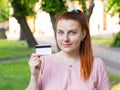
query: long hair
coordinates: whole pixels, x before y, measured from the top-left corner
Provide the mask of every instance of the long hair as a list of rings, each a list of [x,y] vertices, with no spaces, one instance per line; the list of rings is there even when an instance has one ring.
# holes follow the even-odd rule
[[[81,41],[80,48],[80,52],[79,50],[80,54],[80,73],[82,74],[80,74],[82,78],[84,81],[88,80],[92,71],[93,63],[93,54],[92,50],[91,39],[89,31],[89,26],[86,18],[83,12],[79,10],[75,10],[77,11],[67,12],[64,13],[59,16],[58,17],[56,20],[56,25],[55,23],[56,27],[58,22],[59,22],[59,20],[63,19],[70,20],[74,20],[78,22],[79,22],[80,25],[82,29],[80,30],[84,31],[82,30],[86,30],[86,34],[85,38]]]

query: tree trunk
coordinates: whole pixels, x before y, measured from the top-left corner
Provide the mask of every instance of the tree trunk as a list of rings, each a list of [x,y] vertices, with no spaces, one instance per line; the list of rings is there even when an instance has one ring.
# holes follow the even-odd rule
[[[57,43],[56,35],[56,31],[55,22],[55,13],[51,12],[49,13],[50,15],[50,17],[53,28],[55,37],[55,39],[57,46],[57,50],[60,51],[60,49]]]
[[[25,36],[23,31],[25,30],[22,30],[21,24],[20,26],[20,40],[25,40]]]
[[[95,5],[93,1],[94,0],[91,0],[90,3],[88,11],[89,11],[88,20],[89,21],[93,11],[93,9]]]
[[[86,0],[82,0],[82,7],[83,11],[85,14],[87,18],[88,22],[89,22],[91,15],[93,11],[93,9],[95,5],[93,1],[94,0],[90,0],[90,4],[88,10],[87,9],[86,4]]]
[[[26,21],[26,18],[25,17],[19,18],[20,17],[15,17],[18,21],[18,22],[20,25],[21,29],[24,34],[23,37],[24,35],[25,40],[26,40],[29,47],[35,47],[33,46],[37,45],[37,43],[34,37],[33,36],[32,32],[30,30]]]

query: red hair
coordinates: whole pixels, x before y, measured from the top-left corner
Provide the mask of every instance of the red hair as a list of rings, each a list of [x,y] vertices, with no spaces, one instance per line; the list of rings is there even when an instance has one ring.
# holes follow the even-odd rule
[[[93,55],[91,42],[91,38],[90,36],[88,23],[86,18],[83,12],[79,10],[75,11],[69,12],[66,12],[64,13],[59,16],[58,17],[56,20],[56,27],[58,22],[59,22],[59,20],[63,19],[70,20],[74,20],[78,22],[79,22],[80,25],[82,29],[83,30],[81,31],[86,30],[86,35],[83,41],[81,41],[80,48],[80,62],[81,68],[80,66],[81,70],[80,68],[81,77],[82,77],[84,81],[88,80],[92,71],[93,63]]]

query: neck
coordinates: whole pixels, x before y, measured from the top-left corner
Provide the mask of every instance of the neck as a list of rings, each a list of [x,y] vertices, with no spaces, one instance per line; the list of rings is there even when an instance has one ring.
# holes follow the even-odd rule
[[[72,53],[66,53],[62,51],[60,51],[59,54],[60,58],[62,58],[66,61],[71,62],[76,62],[80,60],[80,57],[79,52],[74,53],[76,52]]]

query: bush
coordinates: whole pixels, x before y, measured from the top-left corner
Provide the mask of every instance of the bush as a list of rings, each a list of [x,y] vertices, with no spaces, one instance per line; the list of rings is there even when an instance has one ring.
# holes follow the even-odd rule
[[[116,47],[120,47],[120,30],[115,36],[114,40],[112,44],[112,46]]]

